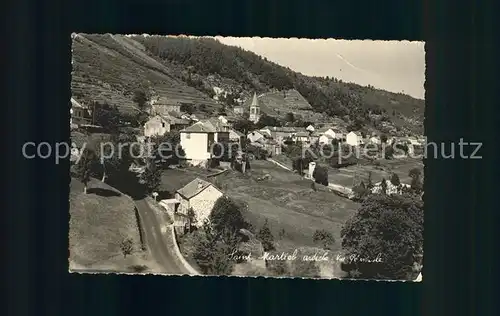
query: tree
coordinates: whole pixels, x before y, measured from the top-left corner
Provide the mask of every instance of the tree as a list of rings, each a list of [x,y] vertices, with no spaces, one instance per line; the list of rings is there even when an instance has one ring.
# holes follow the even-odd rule
[[[382,194],[386,194],[387,192],[387,183],[385,178],[383,178],[381,182],[381,192]]]
[[[95,152],[89,148],[85,148],[81,154],[80,160],[76,166],[76,175],[78,179],[84,184],[84,193],[87,194],[87,188],[93,168],[97,160]]]
[[[280,260],[266,260],[265,265],[266,263],[266,267],[273,275],[282,277],[287,276],[290,274],[286,261]]]
[[[121,118],[121,114],[116,106],[112,106],[107,103],[101,104],[97,102],[94,102],[92,107],[93,109],[93,123],[100,126],[109,131],[116,131],[120,124]]]
[[[313,177],[316,183],[328,186],[329,182],[328,181],[328,170],[324,167],[320,166],[316,166],[313,172]]]
[[[387,135],[383,134],[382,134],[380,138],[382,143],[384,144],[386,143],[388,139]]]
[[[133,252],[133,241],[129,238],[127,238],[123,240],[122,241],[120,244],[120,248],[124,257],[125,259],[125,257]]]
[[[268,220],[266,219],[263,225],[259,231],[257,235],[257,239],[262,242],[263,250],[267,252],[275,250],[274,239],[274,238],[271,231],[269,227]]]
[[[251,121],[246,119],[242,119],[235,122],[234,121],[233,128],[238,131],[239,131],[245,135],[246,135],[251,131],[255,130],[256,128],[255,124]]]
[[[161,182],[161,171],[157,167],[156,163],[152,159],[148,159],[145,170],[140,174],[139,178],[139,182],[144,186],[145,190],[149,194],[156,190],[160,186]]]
[[[266,126],[281,126],[279,120],[274,117],[268,115],[264,113],[264,114],[261,115],[257,123],[256,124],[257,128],[262,128]]]
[[[159,165],[163,168],[167,168],[171,165],[176,165],[180,163],[183,159],[185,155],[184,149],[180,146],[180,133],[176,131],[170,131],[161,136],[152,137],[150,140],[152,144],[153,155],[157,160]]]
[[[408,279],[415,262],[421,260],[423,241],[423,229],[424,217],[423,202],[418,195],[412,194],[402,195],[370,195],[363,203],[355,215],[347,221],[341,231],[342,247],[345,258],[353,258],[342,263],[342,269],[347,272],[358,269],[361,278],[394,279]]]
[[[399,187],[401,183],[399,177],[396,173],[393,173],[390,182],[391,180],[391,182],[394,186]]]
[[[148,101],[148,98],[145,91],[140,89],[136,89],[138,90],[135,90],[133,96],[133,100],[137,105],[139,109],[144,109],[145,106],[147,101]]]
[[[365,185],[363,181],[361,181],[358,185],[354,186],[352,190],[355,195],[355,199],[357,200],[361,200],[365,198],[370,192],[370,188],[369,190]]]
[[[296,120],[295,119],[294,113],[290,112],[286,114],[285,119],[286,122],[292,123]]]
[[[372,172],[373,171],[369,171],[368,174],[367,186],[366,186],[368,190],[371,190],[373,187]]]
[[[422,174],[420,169],[416,168],[414,168],[409,171],[409,176],[412,178],[410,186],[413,191],[418,194],[422,193],[423,189],[423,184],[421,178]]]
[[[293,276],[313,278],[317,278],[320,277],[320,272],[318,266],[317,266],[315,261],[306,261],[301,259],[303,258],[298,258],[297,260],[293,261],[292,265],[293,269],[293,273],[292,271]]]
[[[313,242],[315,243],[319,243],[321,244],[323,248],[328,249],[335,243],[335,240],[331,233],[330,233],[323,229],[319,230],[316,230],[313,235]]]
[[[196,215],[192,207],[190,207],[187,212],[187,216],[188,220],[189,231],[191,231],[191,228],[196,225],[197,221]]]
[[[242,214],[242,206],[229,197],[224,195],[218,199],[215,203],[209,216],[210,222],[215,232],[220,232],[226,229],[233,232],[237,232],[241,229],[245,229],[249,227],[249,224],[245,220]]]
[[[225,229],[221,231],[216,231],[209,221],[205,221],[202,227],[203,229],[196,232],[195,244],[194,248],[193,257],[200,268],[202,273],[210,275],[227,275],[231,274],[235,262],[232,258],[231,254],[237,252],[238,248],[239,242],[236,232]]]

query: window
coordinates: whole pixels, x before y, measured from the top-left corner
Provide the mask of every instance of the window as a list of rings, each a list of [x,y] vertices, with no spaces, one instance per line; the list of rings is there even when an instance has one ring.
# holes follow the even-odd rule
[[[162,122],[162,128],[165,128],[165,124],[166,123]]]
[[[190,139],[190,133],[186,133],[186,139]]]

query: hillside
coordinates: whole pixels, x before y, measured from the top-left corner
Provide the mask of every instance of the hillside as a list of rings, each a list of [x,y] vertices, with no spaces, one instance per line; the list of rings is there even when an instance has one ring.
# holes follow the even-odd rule
[[[89,185],[88,194],[83,194],[83,184],[72,178],[70,186],[70,216],[69,231],[70,269],[88,268],[109,270],[126,271],[135,266],[145,266],[151,271],[158,270],[158,266],[145,251],[141,250],[140,234],[133,201],[128,197],[124,196],[113,188],[99,181],[93,179]],[[125,259],[120,248],[120,243],[126,239],[130,239],[133,243],[133,251]]]
[[[139,88],[181,103],[197,105],[196,111],[215,113],[223,106],[230,112],[236,98],[248,100],[254,91],[261,95],[264,105],[274,115],[283,116],[289,112],[300,115],[305,119],[316,121],[320,119],[335,118],[357,126],[369,127],[388,132],[396,129],[402,133],[413,132],[422,133],[425,102],[409,96],[343,82],[334,78],[309,77],[273,63],[251,52],[225,45],[211,38],[168,37],[107,35],[76,35],[73,41],[73,77],[72,86],[74,97],[87,101],[99,99],[115,104],[124,110],[133,109],[132,92]],[[223,102],[213,100],[215,90],[225,92],[227,99]],[[284,90],[291,91],[290,95],[282,95]]]

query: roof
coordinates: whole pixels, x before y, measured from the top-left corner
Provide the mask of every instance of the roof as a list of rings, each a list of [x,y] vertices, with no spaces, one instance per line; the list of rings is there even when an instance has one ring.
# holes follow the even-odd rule
[[[283,127],[267,126],[263,127],[265,128],[261,128],[261,131],[268,129],[268,130],[278,132],[287,132],[291,133],[299,131],[301,129],[294,127]]]
[[[171,115],[160,115],[161,118],[170,124],[184,125],[188,125],[190,121],[182,119],[175,117]]]
[[[215,133],[216,131],[214,127],[210,125],[207,126],[207,125],[202,122],[198,122],[180,131],[181,132],[185,132],[204,133]]]
[[[252,101],[251,106],[255,106],[258,107],[259,105],[259,104],[256,93],[254,93]]]
[[[294,136],[299,137],[305,137],[309,136],[309,133],[307,132],[301,131],[295,134],[297,135]]]
[[[210,186],[213,186],[213,184],[204,180],[200,178],[196,178],[183,187],[176,192],[180,194],[180,195],[187,199],[190,199],[197,195],[203,191]]]
[[[243,137],[244,135],[244,134],[234,129],[231,129],[230,132],[231,132],[239,136],[239,137]]]
[[[87,108],[78,102],[73,98],[71,98],[71,103],[72,107],[78,108],[82,108],[84,109]]]
[[[361,132],[357,131],[352,131],[347,134],[353,133],[358,136],[362,136]]]
[[[329,139],[334,139],[334,137],[332,135],[328,134],[324,134],[322,135],[321,136],[321,137],[325,137]]]

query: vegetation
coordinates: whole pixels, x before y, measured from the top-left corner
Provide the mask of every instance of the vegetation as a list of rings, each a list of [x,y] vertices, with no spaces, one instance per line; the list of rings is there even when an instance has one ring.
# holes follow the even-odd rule
[[[342,269],[348,272],[356,269],[360,278],[395,279],[408,279],[413,272],[414,263],[421,260],[423,245],[423,203],[419,196],[411,194],[403,195],[369,195],[355,216],[350,219],[343,227],[341,233],[343,250],[346,258],[353,258],[342,265]]]
[[[313,172],[313,175],[312,175],[316,183],[328,186],[328,171],[325,167],[321,166],[316,166]]]
[[[130,255],[133,251],[133,241],[129,238],[125,238],[120,244],[120,248],[123,254],[124,258],[128,255]]]
[[[241,229],[245,229],[249,227],[249,224],[245,220],[242,214],[243,205],[237,203],[232,199],[224,195],[218,199],[215,203],[211,213],[209,217],[211,224],[215,232],[221,232],[226,229],[232,232],[237,232]]]
[[[309,278],[319,278],[320,274],[319,267],[317,266],[315,261],[307,261],[299,259],[300,260],[296,260],[292,261],[292,268],[293,266],[292,273],[291,273],[293,276]]]
[[[401,183],[399,177],[396,173],[393,173],[391,177],[391,180],[390,180],[393,185],[399,187]]]
[[[331,233],[330,233],[323,229],[321,229],[315,231],[313,237],[313,242],[321,244],[323,248],[328,249],[335,243],[335,240]]]
[[[160,186],[161,182],[161,170],[159,170],[157,166],[154,162],[155,161],[148,161],[145,170],[140,174],[139,178],[139,182],[144,186],[146,193],[151,193],[155,191]]]
[[[78,179],[84,184],[84,193],[87,193],[87,187],[91,177],[92,169],[97,161],[97,157],[94,151],[90,149],[85,148],[81,154],[80,159],[76,167],[76,175]]]
[[[262,242],[263,250],[267,252],[275,250],[274,239],[274,238],[270,229],[269,226],[268,220],[266,219],[263,225],[259,231],[257,235],[257,239]]]
[[[157,56],[167,64],[182,65],[190,68],[191,77],[205,78],[212,74],[217,74],[221,77],[230,79],[238,83],[242,89],[249,91],[255,90],[263,92],[272,88],[280,90],[295,89],[307,99],[317,113],[325,113],[330,116],[347,117],[354,122],[361,122],[365,125],[372,125],[384,120],[397,118],[389,115],[396,107],[402,114],[412,118],[416,116],[420,121],[423,116],[424,102],[402,94],[391,93],[349,83],[344,83],[335,78],[308,77],[294,72],[288,68],[283,67],[269,61],[255,54],[236,47],[226,46],[213,39],[192,39],[188,38],[151,36],[133,38],[144,45],[151,55]],[[382,116],[374,119],[372,115]]]

